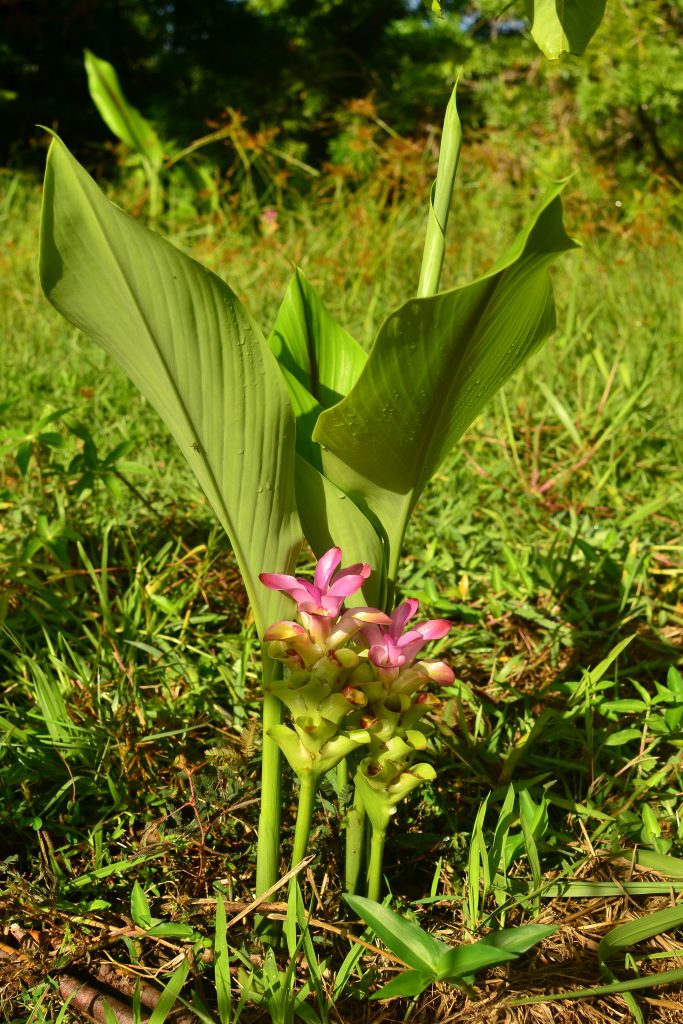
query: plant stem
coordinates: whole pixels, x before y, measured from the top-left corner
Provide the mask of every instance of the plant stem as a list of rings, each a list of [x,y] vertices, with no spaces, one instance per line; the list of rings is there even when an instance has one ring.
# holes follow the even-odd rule
[[[346,844],[345,855],[345,890],[352,895],[357,893],[363,860],[365,834],[366,812],[356,788],[353,807],[348,808],[347,817]]]
[[[344,793],[344,791],[348,789],[349,781],[348,762],[345,756],[339,763],[336,768],[337,793],[341,809],[341,799]]]
[[[270,659],[263,651],[263,673],[264,695],[262,711],[262,747],[261,802],[258,831],[255,897],[260,896],[274,885],[279,877],[280,859],[281,786],[281,755],[278,747],[268,734],[269,729],[282,723],[282,704],[276,696],[267,692],[267,686],[281,667]],[[263,939],[276,935],[279,927],[264,919],[259,919],[256,924]]]
[[[292,852],[292,867],[299,863],[306,855],[310,833],[313,813],[318,786],[318,776],[313,773],[309,773],[300,780],[300,788],[296,822],[294,842]]]
[[[370,852],[370,858],[368,868],[368,898],[375,901],[379,901],[381,894],[383,875],[382,871],[383,857],[383,852],[386,836],[386,831],[380,831],[373,828],[371,837]]]
[[[438,291],[445,250],[445,236],[449,212],[462,141],[462,131],[456,105],[456,92],[454,88],[445,113],[436,181],[432,190],[424,250],[417,295],[423,297],[434,295]]]

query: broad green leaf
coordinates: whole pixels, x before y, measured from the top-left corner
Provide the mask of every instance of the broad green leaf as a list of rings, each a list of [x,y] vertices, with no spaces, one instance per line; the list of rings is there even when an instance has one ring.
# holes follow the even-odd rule
[[[576,245],[564,232],[558,185],[543,203],[533,221],[494,268],[472,284],[428,297],[411,299],[391,315],[383,325],[364,369],[348,397],[320,415],[312,437],[322,445],[324,473],[379,524],[386,540],[389,577],[393,580],[407,521],[423,487],[485,404],[555,327],[555,313],[548,267],[556,255]]]
[[[564,52],[570,52],[576,55],[581,55],[600,24],[606,7],[606,0],[525,0],[526,11],[531,24],[531,34],[542,53],[550,59],[556,59]]]
[[[155,168],[160,168],[163,161],[164,153],[160,140],[153,128],[140,112],[127,101],[121,89],[116,71],[110,63],[97,57],[87,48],[84,52],[84,59],[87,75],[89,92],[103,120],[115,136],[131,149],[147,160]]]
[[[295,468],[296,492],[300,518],[304,533],[315,554],[319,557],[332,546],[339,546],[343,553],[344,565],[365,562],[371,566],[373,572],[361,589],[362,600],[370,606],[383,607],[384,593],[383,550],[380,537],[370,521],[350,498],[304,459],[297,456]],[[354,598],[356,604],[361,602]]]
[[[389,908],[368,898],[344,894],[344,898],[354,912],[373,928],[376,934],[393,953],[415,970],[435,976],[444,954],[450,952],[450,947],[425,932],[418,924],[408,921]]]
[[[347,394],[356,381],[367,359],[365,352],[358,344],[330,315],[302,271],[297,268],[283,300],[268,342],[281,365],[292,374],[324,409],[332,406]]]
[[[414,970],[408,970],[398,975],[376,992],[369,997],[374,1000],[398,997],[413,997],[421,994],[435,980],[433,975]]]
[[[322,461],[320,448],[318,444],[312,440],[312,433],[318,418],[322,410],[322,406],[299,380],[285,367],[281,365],[280,368],[289,391],[290,398],[296,421],[296,450],[299,457],[304,460],[317,470],[322,472]]]
[[[283,376],[255,321],[228,286],[217,277],[109,202],[59,139],[54,139],[48,156],[41,230],[40,273],[44,293],[57,310],[110,353],[163,418],[185,456],[230,539],[249,594],[259,633],[289,610],[288,598],[259,584],[259,571],[293,571],[301,539],[294,489],[294,417]]]

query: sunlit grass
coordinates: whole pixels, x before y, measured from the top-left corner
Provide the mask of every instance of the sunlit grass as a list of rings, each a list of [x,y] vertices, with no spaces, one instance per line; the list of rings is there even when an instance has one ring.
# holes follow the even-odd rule
[[[479,928],[541,918],[559,925],[571,917],[596,930],[664,898],[662,884],[677,888],[676,859],[683,857],[680,758],[683,693],[675,673],[683,642],[681,310],[674,295],[682,259],[661,186],[617,208],[610,187],[581,177],[568,190],[569,229],[585,246],[557,266],[558,331],[474,425],[424,493],[410,528],[399,589],[457,624],[443,649],[457,674],[436,721],[432,755],[439,778],[409,809],[389,845],[386,873],[400,906],[413,899],[422,926],[457,945]],[[40,295],[35,267],[39,198],[35,182],[3,176],[0,294],[4,339],[0,347],[0,665],[0,793],[5,811],[0,848],[6,922],[43,931],[44,948],[22,945],[24,960],[12,960],[5,998],[10,1020],[22,1021],[59,1005],[56,981],[35,988],[43,977],[78,968],[91,944],[144,975],[195,944],[195,998],[214,1003],[213,965],[199,953],[211,945],[216,890],[238,909],[251,898],[259,745],[249,724],[260,708],[248,610],[227,542],[216,528],[189,471],[153,413],[103,353],[59,319]],[[295,262],[303,265],[333,314],[368,347],[386,312],[416,290],[424,227],[425,156],[406,152],[399,185],[386,167],[378,179],[351,184],[337,171],[316,184],[318,202],[289,196],[269,234],[252,207],[246,219],[232,203],[220,219],[170,219],[173,240],[227,279],[267,329]],[[461,282],[490,264],[528,210],[538,177],[520,189],[495,167],[476,172],[492,154],[480,146],[465,150],[444,283]],[[333,980],[349,947],[323,927],[342,920],[338,797],[329,786],[319,815],[312,936]],[[549,944],[535,975],[516,967],[506,981],[511,996],[556,989],[558,964],[575,958],[566,987],[598,983],[598,961],[570,936]],[[360,956],[331,991],[343,1020],[371,1019],[350,993],[368,989],[387,963]],[[451,991],[411,1011],[411,1020],[494,1019],[463,993]],[[510,823],[509,863],[495,856],[496,828],[510,782],[540,809],[531,832],[518,809]],[[190,927],[192,938],[168,930],[170,949],[147,937],[129,902],[137,879],[157,919]],[[227,933],[235,965],[255,950],[247,919]],[[133,447],[108,467],[106,455],[126,441]],[[491,997],[503,976],[494,974],[480,986]],[[132,917],[135,927],[122,940],[114,930]],[[113,192],[123,207],[131,206],[132,189]],[[632,636],[613,662],[597,667]],[[252,1007],[242,1019],[265,1019]]]

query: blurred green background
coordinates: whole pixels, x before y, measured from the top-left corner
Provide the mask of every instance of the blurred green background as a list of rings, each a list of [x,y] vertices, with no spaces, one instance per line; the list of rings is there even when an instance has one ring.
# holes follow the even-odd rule
[[[0,12],[0,114],[4,128],[0,142],[0,165],[41,165],[44,141],[34,125],[43,123],[58,130],[81,160],[96,168],[113,160],[106,148],[112,140],[89,98],[83,64],[84,47],[114,64],[127,97],[152,121],[162,138],[183,146],[227,122],[237,110],[249,132],[273,128],[282,147],[319,167],[324,161],[352,164],[358,172],[370,170],[371,155],[358,139],[358,101],[369,101],[375,114],[400,134],[423,135],[438,125],[458,66],[464,69],[458,103],[467,133],[513,131],[523,145],[571,133],[572,138],[624,176],[641,181],[654,171],[677,180],[682,176],[678,141],[683,91],[683,64],[679,59],[683,9],[680,0],[612,0],[585,57],[546,62],[530,38],[523,0],[506,5],[500,0],[445,0],[442,17],[413,0],[174,0],[8,0]],[[223,169],[230,161],[226,144],[209,147],[204,156]]]

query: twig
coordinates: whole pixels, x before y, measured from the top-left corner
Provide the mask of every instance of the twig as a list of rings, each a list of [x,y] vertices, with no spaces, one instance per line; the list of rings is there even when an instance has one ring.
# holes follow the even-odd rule
[[[239,913],[227,923],[227,930],[228,930],[252,912],[261,907],[263,903],[267,901],[268,897],[277,891],[293,877],[310,864],[313,860],[315,856],[310,856],[303,859],[260,896],[249,904]]]

